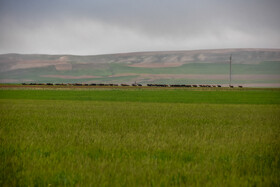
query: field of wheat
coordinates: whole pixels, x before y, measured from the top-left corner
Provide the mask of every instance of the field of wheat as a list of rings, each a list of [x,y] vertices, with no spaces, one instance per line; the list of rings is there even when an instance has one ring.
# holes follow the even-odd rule
[[[109,89],[105,90],[97,89],[66,90],[52,89],[0,89],[0,186],[7,186],[155,186],[186,186],[190,185],[209,186],[278,186],[280,175],[280,89],[230,90],[176,89],[172,90],[160,89]]]

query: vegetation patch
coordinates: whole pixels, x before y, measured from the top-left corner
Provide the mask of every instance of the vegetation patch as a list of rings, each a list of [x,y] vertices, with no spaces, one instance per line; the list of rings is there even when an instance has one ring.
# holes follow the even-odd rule
[[[280,130],[280,98],[278,89],[234,90],[182,90],[146,89],[112,90],[5,90],[1,89],[0,94],[0,186],[7,186],[123,186],[254,186],[279,186]]]

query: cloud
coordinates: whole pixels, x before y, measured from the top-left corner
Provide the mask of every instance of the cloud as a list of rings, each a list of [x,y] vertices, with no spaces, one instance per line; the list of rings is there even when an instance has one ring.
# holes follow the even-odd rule
[[[35,0],[1,0],[0,5],[0,53],[14,52],[27,53],[47,53],[96,54],[139,51],[176,50],[216,48],[238,48],[242,47],[265,48],[280,48],[280,24],[278,20],[280,14],[278,10],[280,3],[276,0],[250,0],[246,1],[236,0],[223,1],[217,0],[144,0],[140,1],[132,0],[116,0],[112,1],[88,0],[51,0],[47,1]]]

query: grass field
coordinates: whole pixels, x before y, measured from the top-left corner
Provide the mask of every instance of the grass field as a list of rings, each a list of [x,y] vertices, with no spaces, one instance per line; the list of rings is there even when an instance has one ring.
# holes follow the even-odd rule
[[[219,89],[111,89],[95,89],[69,90],[51,89],[47,90],[39,89],[8,89],[0,89],[0,155],[1,159],[0,180],[0,186],[151,186],[280,186],[280,89],[237,89],[227,90]]]
[[[15,80],[12,83],[31,82],[62,82],[66,83],[85,82],[91,82],[102,83],[107,82],[120,83],[133,82],[137,81],[143,83],[170,82],[170,84],[174,84],[178,83],[183,84],[228,84],[228,78],[222,79],[192,79],[188,78],[182,79],[178,78],[172,79],[168,77],[154,80],[152,77],[147,77],[147,80],[143,79],[138,79],[141,74],[152,74],[150,75],[169,74],[174,75],[179,74],[190,75],[188,74],[209,75],[229,75],[229,63],[196,63],[184,64],[178,67],[151,68],[131,67],[127,66],[127,64],[109,63],[102,68],[73,68],[71,71],[67,70],[62,71],[57,69],[53,66],[24,69],[18,69],[0,73],[0,80],[9,79]],[[243,79],[233,80],[233,83],[239,84],[250,83],[280,83],[280,79],[272,79],[274,78],[263,80],[263,77],[258,77],[258,75],[280,75],[280,61],[274,61],[272,62],[262,62],[258,64],[232,64],[232,71],[233,75],[256,75],[256,78],[252,80]],[[78,76],[99,76],[99,78],[75,78],[45,77],[45,75]],[[133,75],[116,77],[112,76],[120,74],[135,74]]]

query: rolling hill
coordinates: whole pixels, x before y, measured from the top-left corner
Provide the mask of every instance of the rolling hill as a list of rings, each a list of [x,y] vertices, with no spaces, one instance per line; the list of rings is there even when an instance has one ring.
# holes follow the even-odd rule
[[[150,52],[143,52],[101,55],[87,56],[63,55],[25,54],[4,54],[0,55],[0,83],[13,83],[30,82],[45,83],[49,82],[58,83],[131,83],[136,82],[144,84],[150,83],[181,84],[228,84],[229,64],[229,57],[232,53],[233,58],[232,62],[233,84],[241,84],[245,86],[270,87],[280,87],[280,49],[221,49],[217,50],[204,50],[182,51]]]

